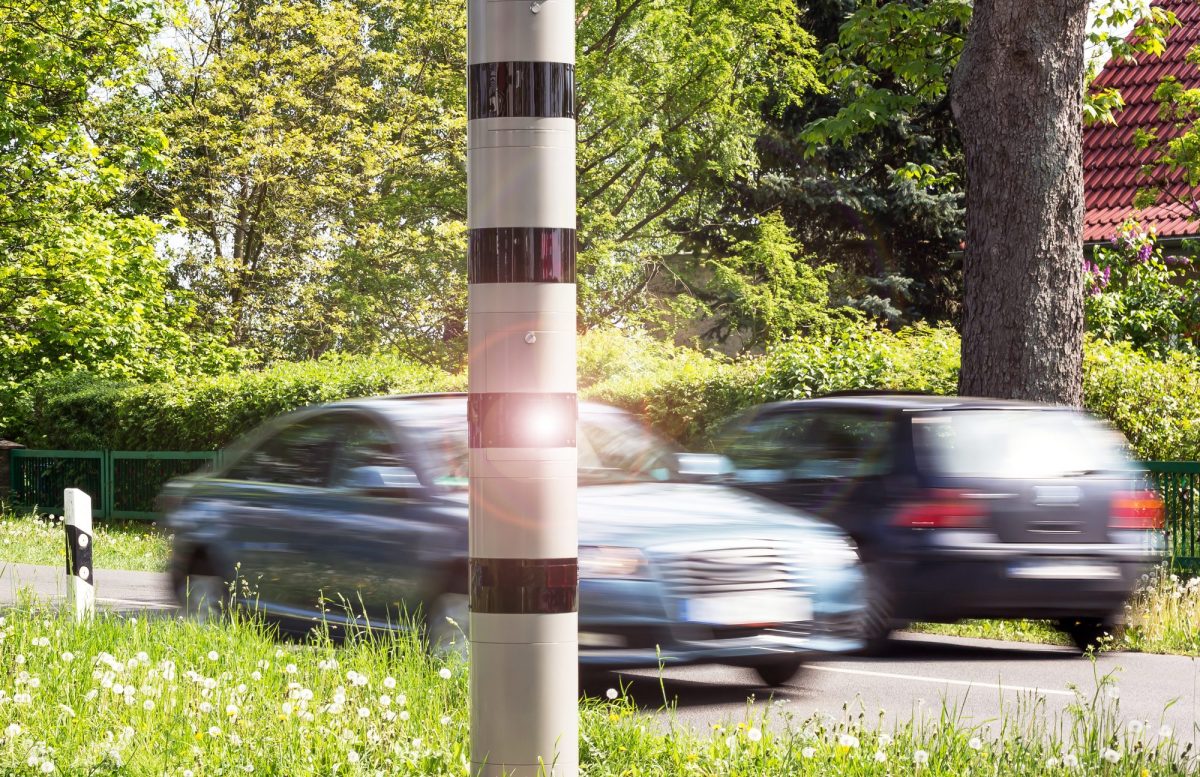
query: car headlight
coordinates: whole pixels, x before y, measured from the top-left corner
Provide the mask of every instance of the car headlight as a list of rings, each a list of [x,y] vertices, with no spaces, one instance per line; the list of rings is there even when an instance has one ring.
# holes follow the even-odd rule
[[[810,558],[815,565],[830,567],[850,567],[859,563],[859,556],[856,546],[851,539],[840,537],[823,537],[809,544],[809,550]]]
[[[636,549],[616,546],[579,546],[579,578],[630,578],[644,576],[647,570],[647,563],[643,554]]]

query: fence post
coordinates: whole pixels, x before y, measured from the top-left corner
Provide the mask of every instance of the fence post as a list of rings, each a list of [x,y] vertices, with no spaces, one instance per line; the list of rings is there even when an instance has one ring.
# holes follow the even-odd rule
[[[0,439],[0,503],[7,503],[10,498],[12,474],[11,466],[12,450],[24,448],[24,445],[6,440]]]
[[[68,487],[64,492],[64,505],[67,554],[68,601],[73,602],[76,621],[91,619],[94,614],[94,577],[92,549],[93,542],[91,498],[82,490]]]

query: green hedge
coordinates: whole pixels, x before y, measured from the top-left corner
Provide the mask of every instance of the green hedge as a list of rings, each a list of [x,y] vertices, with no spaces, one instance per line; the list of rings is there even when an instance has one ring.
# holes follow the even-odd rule
[[[808,397],[839,390],[883,388],[953,395],[957,385],[959,339],[952,329],[918,327],[895,333],[864,327],[848,327],[837,335],[792,341],[765,354],[736,360],[660,342],[646,335],[603,329],[580,337],[578,367],[583,396],[629,408],[667,435],[693,448],[704,448],[713,432],[730,416],[756,402]],[[0,410],[0,436],[34,447],[197,450],[218,448],[267,418],[302,406],[356,396],[465,389],[465,378],[391,357],[375,356],[281,364],[263,371],[182,380],[167,384],[113,384],[79,377],[41,381]],[[1158,362],[1126,346],[1089,342],[1085,359],[1085,405],[1123,430],[1140,458],[1200,460],[1200,359],[1182,356]]]
[[[181,379],[169,383],[129,384],[100,381],[79,375],[39,382],[14,399],[4,412],[5,422],[0,435],[34,448],[144,450],[209,450],[219,448],[270,417],[302,407],[351,397],[465,389],[465,377],[391,357],[375,356],[279,364],[268,369],[218,376]]]

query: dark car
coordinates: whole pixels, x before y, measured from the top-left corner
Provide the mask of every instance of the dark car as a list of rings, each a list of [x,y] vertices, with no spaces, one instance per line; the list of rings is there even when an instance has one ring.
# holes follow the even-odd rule
[[[235,573],[246,584],[235,586],[236,597],[292,630],[310,629],[324,607],[328,623],[395,625],[402,611],[426,613],[432,643],[447,644],[468,624],[466,562],[468,543],[466,396],[438,395],[345,402],[302,411],[271,422],[229,453],[218,471],[172,482],[162,496],[169,531],[174,533],[171,571],[181,602],[191,605],[215,602]],[[862,578],[856,550],[843,532],[831,525],[726,486],[687,481],[700,469],[620,410],[582,402],[578,438],[580,575],[579,640],[582,665],[628,667],[712,662],[753,666],[768,684],[786,682],[808,657],[857,649],[863,603]],[[355,612],[352,616],[337,604],[344,599]]]
[[[1049,618],[1083,650],[1119,625],[1124,606],[1139,577],[1159,559],[1162,547],[1162,502],[1147,486],[1119,434],[1084,412],[1023,402],[932,396],[872,394],[837,396],[759,406],[734,419],[719,437],[717,449],[733,461],[735,483],[745,490],[825,518],[845,529],[859,546],[868,579],[867,648],[881,652],[891,631],[915,620],[952,622],[964,618]]]

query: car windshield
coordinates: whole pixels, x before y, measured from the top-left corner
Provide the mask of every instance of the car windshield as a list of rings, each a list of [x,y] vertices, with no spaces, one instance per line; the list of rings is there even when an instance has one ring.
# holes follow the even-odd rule
[[[1124,441],[1120,434],[1082,413],[1060,411],[1013,410],[955,410],[918,416],[913,419],[914,446],[921,470],[954,477],[978,476],[1016,478],[1046,478],[1130,470],[1132,465],[1125,453]]]
[[[675,450],[632,418],[621,413],[603,412],[581,412],[577,440],[580,485],[673,480],[677,473]],[[405,430],[414,436],[426,455],[432,482],[445,488],[466,489],[468,482],[468,465],[467,424],[460,408],[430,403],[429,411],[405,423]]]

